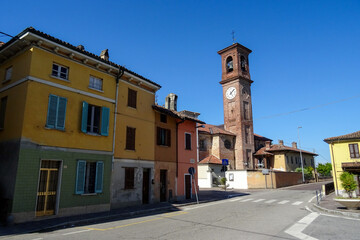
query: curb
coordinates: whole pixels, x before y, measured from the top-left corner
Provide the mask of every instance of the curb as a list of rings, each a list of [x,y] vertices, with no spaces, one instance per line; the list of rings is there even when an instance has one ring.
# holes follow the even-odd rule
[[[360,213],[349,212],[345,212],[341,211],[327,209],[317,205],[318,204],[313,203],[313,208],[315,208],[320,211],[323,212],[334,215],[340,216],[344,216],[353,218],[360,219]]]

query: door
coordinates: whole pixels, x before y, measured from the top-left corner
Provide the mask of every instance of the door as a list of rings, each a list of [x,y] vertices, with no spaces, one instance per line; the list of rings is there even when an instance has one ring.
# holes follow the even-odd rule
[[[42,160],[41,163],[39,180],[38,187],[37,197],[36,216],[53,215],[55,214],[56,205],[59,174],[59,170],[61,163],[60,161],[56,161]]]
[[[186,199],[191,199],[191,175],[185,175],[185,194]]]
[[[147,204],[149,203],[150,185],[150,169],[146,168],[144,169],[143,170],[143,179],[142,196],[142,202],[143,204]]]
[[[166,200],[167,184],[167,170],[160,170],[160,202],[165,202]]]

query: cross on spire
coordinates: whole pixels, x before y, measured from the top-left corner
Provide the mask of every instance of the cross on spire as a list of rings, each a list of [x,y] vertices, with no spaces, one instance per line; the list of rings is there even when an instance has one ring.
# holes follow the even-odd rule
[[[235,42],[235,33],[236,32],[232,31],[232,35],[233,45]]]

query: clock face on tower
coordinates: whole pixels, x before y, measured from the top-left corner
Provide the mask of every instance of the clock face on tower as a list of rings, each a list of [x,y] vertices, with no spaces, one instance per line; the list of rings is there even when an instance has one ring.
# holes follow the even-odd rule
[[[234,87],[229,87],[226,91],[226,98],[230,100],[234,98],[236,95],[236,88]]]

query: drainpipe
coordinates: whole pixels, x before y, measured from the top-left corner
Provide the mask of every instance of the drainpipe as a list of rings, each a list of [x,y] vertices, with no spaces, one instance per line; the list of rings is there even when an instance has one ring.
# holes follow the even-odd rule
[[[333,173],[335,177],[336,190],[336,194],[338,197],[339,190],[337,181],[336,170],[335,161],[333,151],[333,143],[331,143],[330,146],[331,146],[331,150],[333,169],[334,170]]]
[[[177,186],[178,186],[177,182],[178,184],[178,126],[184,122],[185,120],[186,119],[182,119],[180,122],[176,122],[176,170],[175,187],[175,191],[176,197],[178,197]]]
[[[123,76],[124,72],[125,71],[120,68],[119,67],[118,73],[115,80],[116,80],[116,97],[115,102],[114,119],[113,136],[112,156],[112,170],[113,172],[114,159],[115,145],[115,141],[116,123],[117,115],[118,97],[118,87],[120,78]]]

